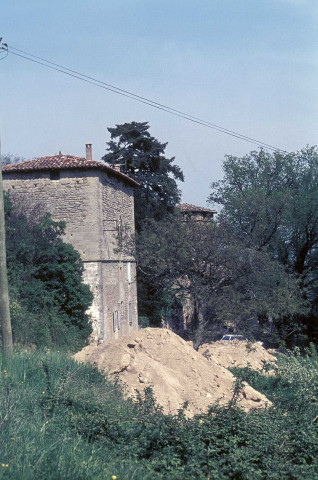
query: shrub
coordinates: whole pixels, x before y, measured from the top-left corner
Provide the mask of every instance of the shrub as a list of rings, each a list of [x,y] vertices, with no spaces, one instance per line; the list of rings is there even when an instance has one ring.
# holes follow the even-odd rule
[[[91,332],[90,320],[87,311],[93,298],[88,286],[83,283],[83,265],[79,253],[70,245],[63,242],[62,237],[65,227],[64,222],[55,222],[49,215],[26,217],[19,207],[15,205],[7,194],[5,203],[6,211],[6,236],[8,273],[13,333],[15,343],[40,346],[56,346],[73,350],[77,350],[85,344]]]

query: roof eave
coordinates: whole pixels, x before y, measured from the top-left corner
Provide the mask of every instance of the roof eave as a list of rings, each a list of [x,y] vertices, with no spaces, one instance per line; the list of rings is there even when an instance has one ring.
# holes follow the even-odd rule
[[[130,177],[106,165],[101,164],[101,166],[76,166],[72,167],[68,166],[61,166],[26,168],[21,169],[17,168],[6,168],[6,166],[2,167],[2,172],[5,176],[5,174],[18,174],[25,173],[42,172],[66,170],[78,170],[82,171],[93,170],[99,170],[104,171],[118,178],[122,181],[136,187],[141,186],[138,182]]]

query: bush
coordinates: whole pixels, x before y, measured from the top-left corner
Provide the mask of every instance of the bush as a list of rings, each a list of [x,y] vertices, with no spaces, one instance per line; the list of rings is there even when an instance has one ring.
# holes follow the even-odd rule
[[[65,227],[65,223],[53,221],[49,214],[26,217],[18,206],[16,206],[7,194],[5,199],[6,221],[6,241],[11,314],[14,342],[26,345],[33,344],[40,347],[49,346],[57,346],[75,351],[84,346],[91,332],[91,325],[87,312],[93,297],[88,286],[83,283],[83,265],[79,253],[70,245],[63,242],[62,237]]]

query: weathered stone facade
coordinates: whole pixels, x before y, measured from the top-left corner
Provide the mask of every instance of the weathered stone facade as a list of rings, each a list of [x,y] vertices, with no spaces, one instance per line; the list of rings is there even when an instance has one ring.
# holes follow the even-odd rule
[[[133,189],[137,185],[135,181],[106,165],[81,158],[59,154],[51,157],[46,157],[3,167],[4,190],[10,190],[13,196],[24,202],[26,210],[36,208],[50,212],[54,220],[62,220],[66,222],[65,241],[70,243],[79,251],[85,266],[84,279],[90,286],[94,299],[90,312],[93,321],[94,339],[108,341],[138,330],[136,274],[135,259],[117,251],[118,234],[128,229],[134,234],[134,206]]]
[[[183,215],[184,221],[199,222],[211,221],[217,213],[217,211],[213,209],[210,209],[203,207],[196,206],[191,204],[184,203],[177,206],[181,214]]]

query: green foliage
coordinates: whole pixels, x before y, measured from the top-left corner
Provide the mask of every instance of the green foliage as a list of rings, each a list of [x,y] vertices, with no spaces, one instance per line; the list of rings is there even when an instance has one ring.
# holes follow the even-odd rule
[[[6,200],[6,237],[8,272],[13,333],[15,342],[28,345],[47,346],[57,345],[61,348],[79,349],[85,344],[91,332],[90,320],[86,312],[92,301],[92,295],[88,286],[83,283],[83,265],[79,254],[71,245],[64,243],[61,237],[64,232],[64,223],[53,221],[49,215],[26,218],[19,207],[14,205],[7,195]]]
[[[109,432],[110,437],[117,429],[117,423],[134,416],[134,409],[130,402],[123,402],[119,387],[103,379],[93,367],[79,365],[68,358],[52,352],[39,352],[33,353],[16,353],[10,362],[0,366],[0,478],[13,479],[21,478],[25,480],[42,479],[111,479],[116,473],[118,480],[139,478],[150,479],[157,477],[148,475],[136,463],[129,463],[116,454],[116,443],[109,438],[110,448],[106,450],[101,442],[96,441],[97,430]],[[102,424],[105,418],[109,424],[108,429]],[[96,426],[100,417],[100,427]]]
[[[223,205],[220,221],[226,223],[234,236],[239,237],[247,247],[258,248],[266,248],[274,258],[282,264],[287,272],[297,276],[304,300],[308,302],[309,308],[306,313],[300,311],[291,318],[281,318],[277,325],[278,332],[292,342],[301,333],[310,339],[317,339],[318,299],[318,258],[317,254],[318,236],[318,151],[316,147],[308,147],[299,152],[284,154],[277,152],[271,154],[264,151],[253,152],[241,158],[228,156],[224,163],[224,179],[212,184],[211,202]]]
[[[209,330],[228,325],[241,332],[260,337],[262,333],[269,338],[270,323],[264,321],[261,326],[258,321],[259,317],[275,319],[300,311],[302,303],[297,282],[284,269],[265,249],[249,248],[239,239],[233,238],[231,232],[223,224],[219,225],[214,222],[185,222],[182,216],[176,214],[158,222],[149,222],[145,224],[142,231],[136,238],[138,268],[142,270],[144,279],[152,281],[153,289],[147,303],[144,301],[142,313],[152,319],[168,316],[181,304],[190,299],[199,312],[192,327],[203,339]],[[156,303],[158,297],[160,302]]]
[[[111,141],[107,143],[109,153],[103,156],[103,160],[113,166],[116,164],[121,164],[121,171],[133,178],[140,184],[139,188],[135,189],[135,212],[136,228],[138,232],[141,228],[142,222],[147,218],[152,218],[158,220],[162,218],[169,213],[173,212],[175,206],[180,200],[180,194],[175,180],[184,181],[182,170],[178,166],[173,164],[174,158],[167,158],[164,154],[167,143],[161,143],[149,134],[149,126],[147,122],[132,122],[116,126],[115,128],[107,128],[111,135]]]
[[[246,413],[238,409],[233,402],[224,407],[213,405],[208,413],[188,419],[183,410],[177,415],[164,415],[156,403],[151,390],[147,391],[144,399],[139,398],[135,403],[122,397],[120,384],[110,382],[89,365],[80,365],[60,354],[38,351],[34,353],[18,352],[4,364],[0,362],[0,477],[11,479],[22,478],[26,480],[35,478],[78,479],[107,479],[114,475],[120,480],[170,479],[175,480],[193,479],[238,480],[277,480],[281,479],[302,480],[318,478],[318,443],[317,400],[307,388],[314,378],[316,393],[317,355],[313,350],[304,357],[297,354],[280,359],[276,375],[284,379],[284,391],[272,380],[261,380],[268,391],[272,389],[273,406],[265,410],[256,410]],[[293,392],[287,402],[287,388]],[[307,406],[301,392],[307,392]]]

